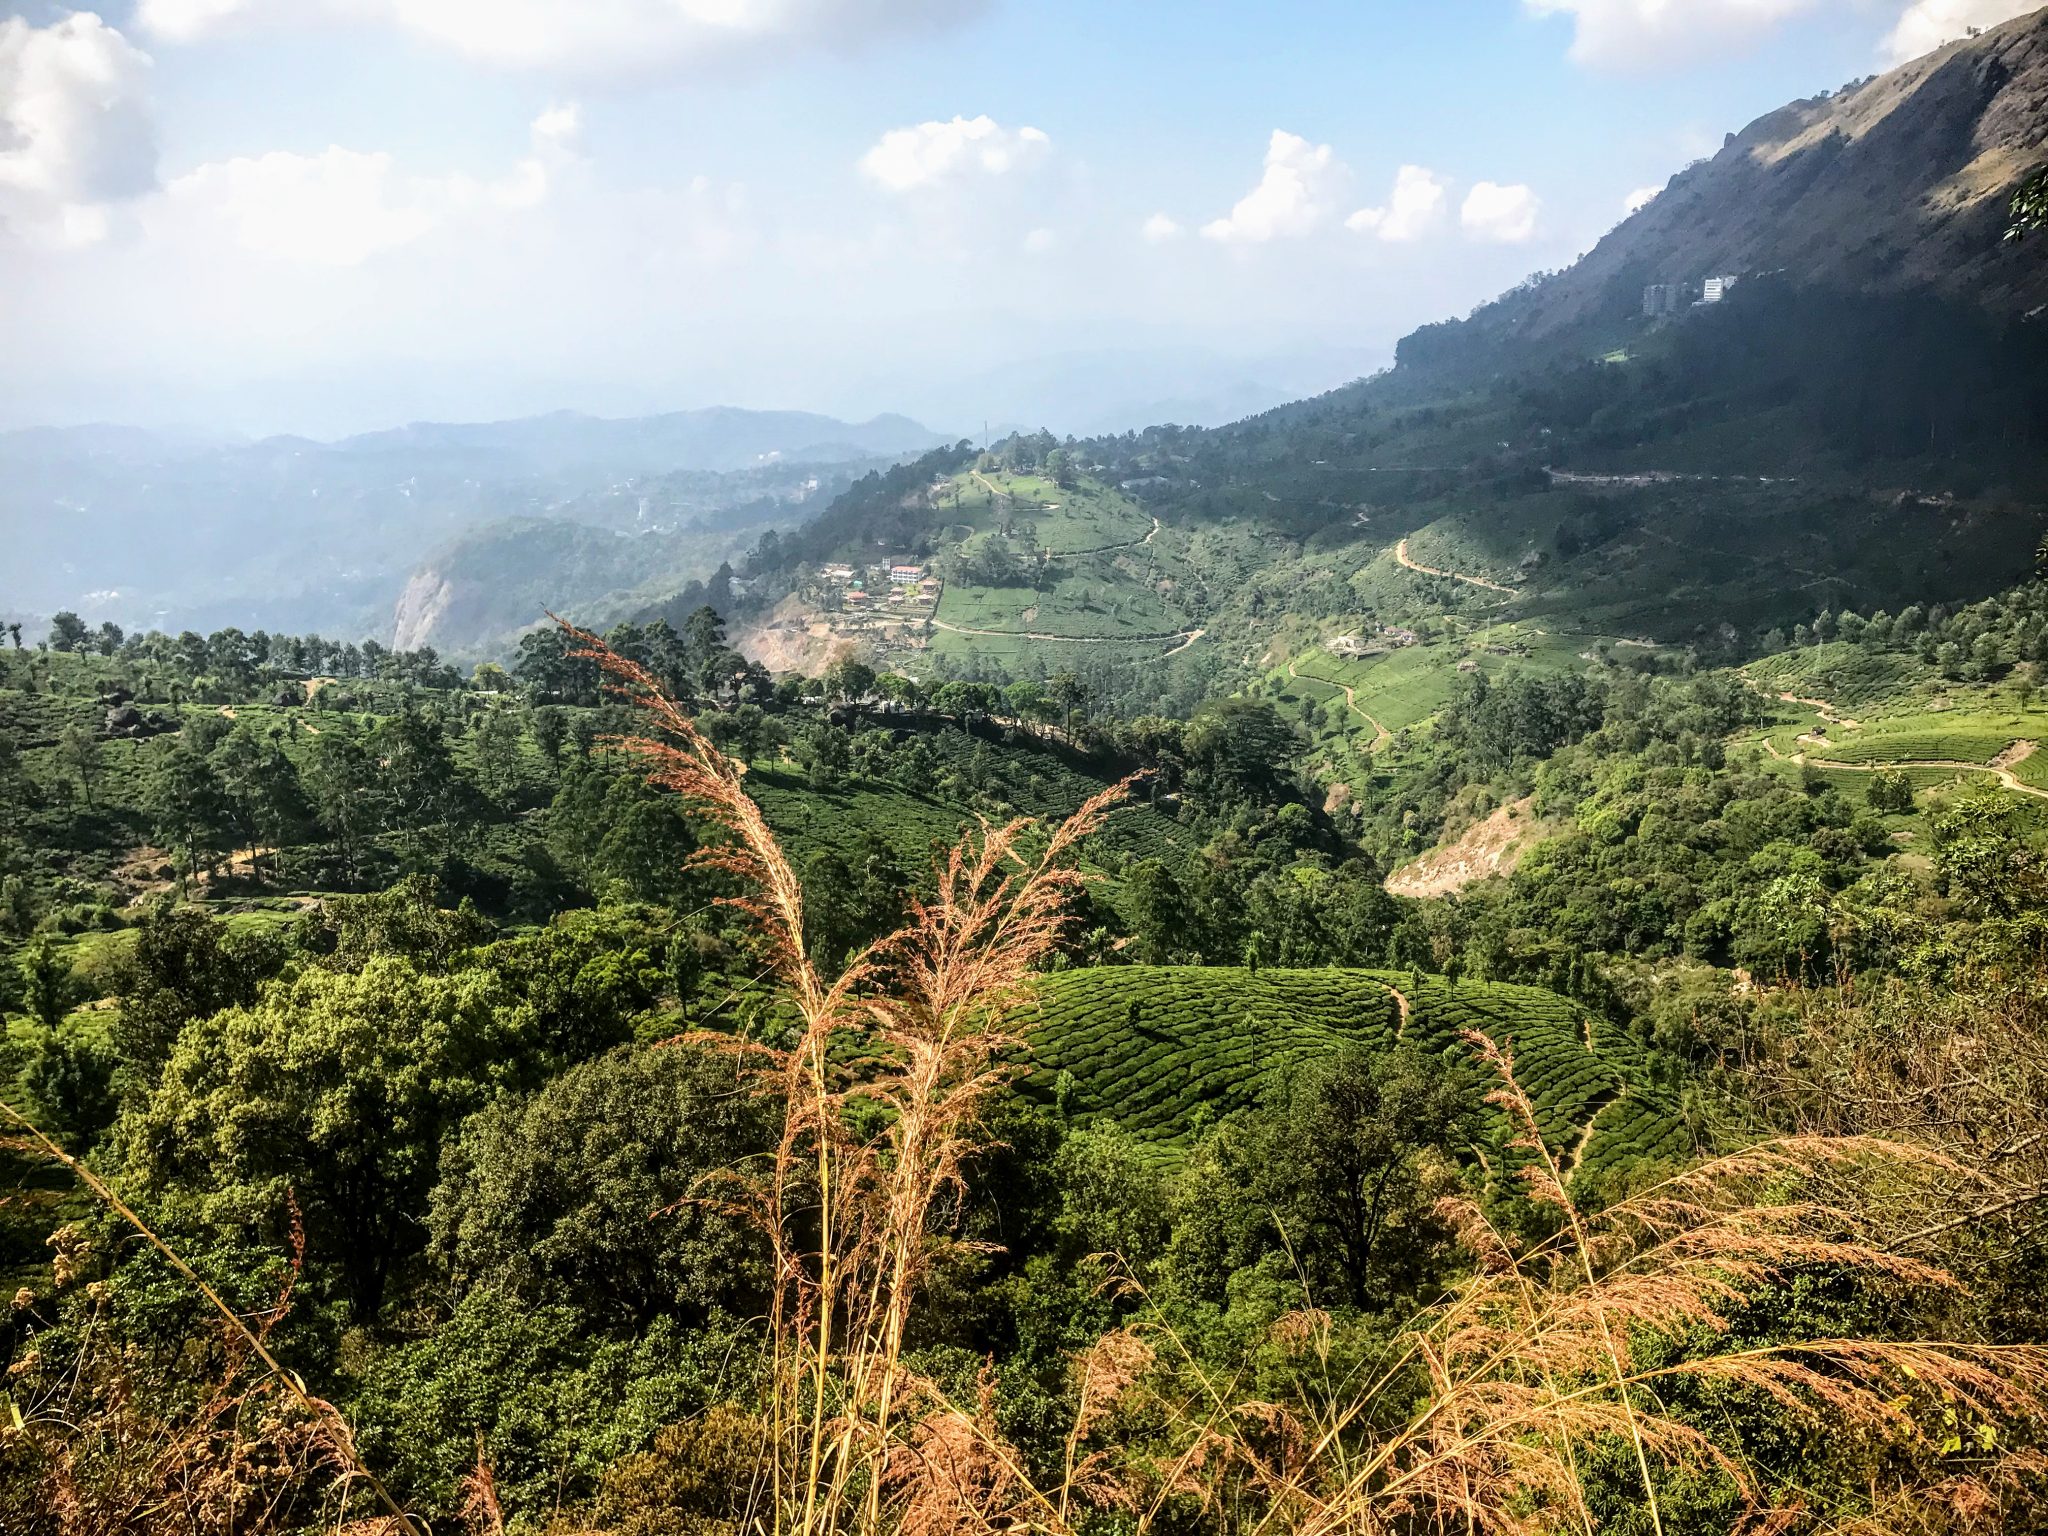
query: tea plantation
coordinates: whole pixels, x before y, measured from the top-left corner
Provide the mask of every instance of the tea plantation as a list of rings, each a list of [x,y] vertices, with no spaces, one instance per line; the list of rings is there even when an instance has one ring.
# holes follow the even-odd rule
[[[1648,1083],[1639,1047],[1558,994],[1535,988],[1367,970],[1250,970],[1216,967],[1108,967],[1057,973],[1044,978],[1024,1027],[1032,1063],[1023,1091],[1042,1102],[1058,1103],[1075,1124],[1110,1122],[1169,1158],[1212,1120],[1255,1103],[1275,1077],[1314,1057],[1354,1043],[1381,1050],[1404,1040],[1442,1058],[1446,1069],[1468,1082],[1473,1105],[1480,1107],[1493,1082],[1459,1035],[1473,1029],[1513,1048],[1519,1080],[1535,1105],[1546,1142],[1573,1172],[1605,1170],[1640,1159],[1683,1152],[1683,1132]],[[1495,1155],[1509,1137],[1504,1116],[1486,1107],[1483,1155]]]

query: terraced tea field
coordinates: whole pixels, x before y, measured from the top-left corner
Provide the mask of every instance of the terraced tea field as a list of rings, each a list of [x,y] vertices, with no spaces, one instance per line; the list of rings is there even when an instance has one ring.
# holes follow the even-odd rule
[[[1474,1029],[1513,1046],[1520,1080],[1536,1106],[1545,1141],[1569,1168],[1599,1171],[1684,1150],[1682,1133],[1647,1085],[1639,1050],[1564,998],[1541,989],[1361,970],[1292,971],[1178,967],[1105,967],[1052,974],[1038,983],[1036,1004],[1023,1022],[1032,1061],[1024,1091],[1046,1103],[1061,1097],[1076,1124],[1111,1122],[1168,1158],[1206,1121],[1256,1104],[1276,1074],[1351,1044],[1382,1050],[1406,1040],[1437,1056],[1467,1085],[1475,1109],[1493,1084],[1459,1034]],[[1486,1107],[1482,1153],[1498,1174],[1508,1133],[1504,1116]]]
[[[975,530],[966,543],[995,527],[1005,517],[1020,533],[1028,527],[1030,544],[1058,556],[1138,545],[1152,529],[1152,518],[1120,490],[1083,478],[1064,488],[1044,476],[968,473],[955,477],[940,494],[940,505],[946,515]],[[999,509],[998,497],[1008,502]]]

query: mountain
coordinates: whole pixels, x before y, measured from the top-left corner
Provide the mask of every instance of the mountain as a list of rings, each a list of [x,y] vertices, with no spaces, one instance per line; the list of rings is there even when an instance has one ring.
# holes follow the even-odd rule
[[[458,655],[507,649],[513,636],[551,610],[600,627],[656,598],[708,582],[721,565],[737,560],[771,526],[794,527],[828,504],[863,471],[894,460],[864,458],[830,465],[779,461],[736,472],[689,470],[635,479],[565,502],[553,516],[500,518],[467,529],[418,563],[388,616],[388,640],[401,651],[426,645]]]
[[[792,639],[857,643],[891,666],[1030,676],[1065,668],[1134,711],[1292,660],[1306,641],[1341,641],[1310,689],[1291,671],[1267,676],[1272,689],[1307,688],[1316,711],[1347,710],[1338,731],[1422,724],[1453,692],[1457,669],[1536,654],[1567,670],[1591,647],[1660,644],[1734,662],[1832,614],[1973,602],[2027,578],[2048,510],[2048,237],[2004,239],[2014,189],[2048,158],[2048,12],[2040,12],[1874,79],[1769,114],[1682,176],[1569,270],[1533,279],[1466,318],[1424,327],[1402,341],[1392,370],[1219,427],[1159,426],[1064,448],[1056,475],[1050,434],[1009,438],[984,460],[951,448],[860,484],[802,532],[752,560],[736,629],[765,656],[790,656]],[[816,575],[826,564],[901,557],[931,562],[945,585],[931,613],[849,600]],[[1061,538],[1077,507],[1136,499],[1121,521],[1152,533]],[[1645,309],[1645,287],[1735,276],[1716,300]],[[1433,612],[1460,605],[1492,627],[1486,640],[1429,632]]]
[[[821,464],[921,451],[940,445],[943,439],[905,416],[884,415],[856,424],[805,412],[766,412],[719,407],[638,418],[607,419],[566,411],[517,420],[475,424],[420,423],[345,439],[336,448],[364,455],[413,454],[472,456],[496,472],[548,476],[599,470],[613,474],[649,474],[678,469],[734,471],[777,459]]]
[[[806,413],[718,409],[611,421],[568,413],[517,421],[471,424],[426,423],[325,443],[292,436],[226,444],[107,426],[33,429],[0,434],[0,537],[12,555],[0,589],[0,607],[30,618],[64,608],[131,627],[289,627],[363,634],[386,631],[394,599],[424,555],[473,529],[503,518],[551,518],[641,532],[703,519],[762,500],[797,501],[815,491],[819,473],[929,448],[941,440],[907,417],[885,416],[857,425]]]
[[[2048,161],[2048,10],[2040,10],[1922,57],[1888,73],[1785,106],[1729,136],[1718,154],[1689,166],[1570,269],[1504,296],[1461,324],[1425,328],[1402,344],[1403,361],[1430,359],[1447,333],[1462,333],[1466,344],[1513,345],[1533,354],[1557,355],[1639,315],[1648,284],[1685,285],[1692,300],[1708,275],[1778,274],[1795,285],[1874,296],[1913,295],[1953,302],[2005,320],[2036,314],[2048,305],[2048,265],[2037,250],[2001,239],[2013,190]]]

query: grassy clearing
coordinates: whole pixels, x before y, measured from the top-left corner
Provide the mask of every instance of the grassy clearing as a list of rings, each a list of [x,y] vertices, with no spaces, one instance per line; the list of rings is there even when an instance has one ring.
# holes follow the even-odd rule
[[[972,530],[966,543],[1008,525],[1015,539],[1030,547],[1064,555],[1132,544],[1145,538],[1152,525],[1151,517],[1117,489],[1084,478],[1065,488],[1042,476],[969,473],[954,477],[938,501],[947,518]]]
[[[1139,562],[1121,561],[1109,556],[1092,556],[1055,565],[1044,591],[1028,586],[984,587],[948,581],[935,616],[938,621],[961,628],[1044,634],[1064,638],[1103,638],[1171,635],[1188,627],[1186,614],[1178,605],[1161,596]]]

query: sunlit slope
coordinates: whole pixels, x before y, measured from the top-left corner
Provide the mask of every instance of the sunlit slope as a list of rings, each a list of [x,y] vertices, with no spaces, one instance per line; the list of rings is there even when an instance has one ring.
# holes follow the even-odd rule
[[[1024,1087],[1034,1098],[1062,1103],[1074,1124],[1111,1123],[1168,1153],[1212,1119],[1254,1105],[1272,1081],[1309,1060],[1353,1046],[1385,1051],[1404,1041],[1440,1058],[1465,1083],[1486,1128],[1483,1140],[1497,1151],[1507,1139],[1505,1121],[1482,1103],[1491,1084],[1462,1035],[1475,1030],[1513,1049],[1519,1079],[1536,1106],[1546,1143],[1571,1170],[1588,1172],[1679,1149],[1682,1132],[1645,1080],[1640,1052],[1607,1023],[1593,1019],[1568,999],[1542,989],[1382,971],[1103,966],[1044,977],[1025,1025],[1032,1066]]]

